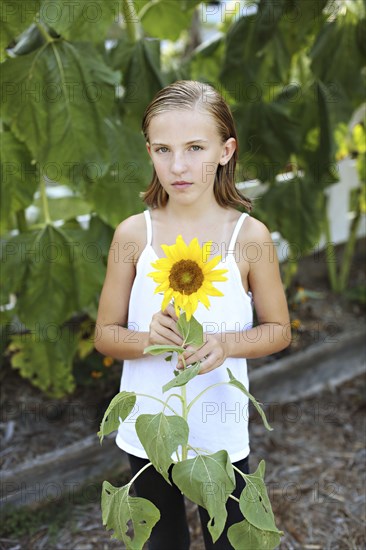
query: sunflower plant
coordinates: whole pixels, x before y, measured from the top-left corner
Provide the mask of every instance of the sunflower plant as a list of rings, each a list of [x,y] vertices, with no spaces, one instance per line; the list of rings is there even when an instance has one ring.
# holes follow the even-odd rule
[[[199,361],[188,367],[185,363],[183,355],[188,346],[201,347],[204,342],[203,326],[193,317],[199,303],[210,308],[209,296],[224,296],[212,283],[225,280],[226,269],[215,269],[221,260],[219,256],[209,260],[212,243],[207,243],[201,248],[196,238],[187,245],[179,235],[174,246],[161,245],[166,257],[158,259],[151,265],[156,271],[148,274],[158,285],[154,293],[163,293],[162,311],[172,302],[178,318],[177,326],[183,340],[182,346],[168,345],[152,345],[143,351],[152,355],[165,354],[170,362],[176,354],[183,364],[183,370],[174,370],[174,376],[162,389],[163,393],[175,387],[180,387],[180,393],[170,394],[165,401],[153,396],[147,396],[162,403],[162,412],[155,414],[141,414],[136,420],[135,429],[150,461],[124,487],[115,487],[105,480],[102,490],[102,512],[104,526],[115,531],[113,537],[123,541],[128,550],[141,550],[148,539],[155,524],[159,521],[160,512],[153,503],[143,498],[131,496],[129,492],[136,478],[149,467],[154,467],[170,484],[172,480],[187,498],[206,509],[210,517],[208,528],[214,543],[223,531],[227,519],[226,502],[229,497],[236,500],[245,519],[231,526],[228,531],[228,538],[234,549],[269,550],[278,546],[282,533],[277,529],[264,481],[265,463],[262,459],[254,474],[244,474],[233,465],[225,449],[211,454],[188,444],[189,431],[188,416],[193,403],[213,386],[208,386],[188,404],[186,394],[186,384],[198,374],[200,369]],[[119,423],[127,418],[135,404],[138,393],[122,391],[113,398],[103,417],[99,433],[100,441],[108,434],[118,429]],[[262,407],[228,368],[228,381],[220,384],[231,384],[248,397],[261,416],[266,428],[271,430]],[[232,493],[236,485],[234,469],[244,478],[246,485],[238,499]],[[177,412],[168,402],[171,397],[177,397],[181,403],[181,413]],[[204,489],[213,484],[226,488],[224,492],[208,492]],[[187,458],[189,449],[195,454],[194,458]],[[165,409],[171,414],[164,414]]]

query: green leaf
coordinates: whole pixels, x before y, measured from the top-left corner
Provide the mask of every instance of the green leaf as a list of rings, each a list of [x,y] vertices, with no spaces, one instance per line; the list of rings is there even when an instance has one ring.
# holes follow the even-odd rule
[[[254,397],[249,392],[241,382],[234,377],[231,371],[227,367],[227,371],[229,375],[230,380],[230,384],[236,387],[246,395],[252,403],[260,415],[264,424],[267,429],[271,431],[272,429],[268,423],[266,416],[263,410],[260,405]]]
[[[187,321],[185,311],[180,316],[178,320],[177,325],[179,331],[183,338],[185,346],[192,345],[190,346],[200,347],[204,344],[203,335],[203,328],[201,324],[192,316],[190,320],[191,321]]]
[[[224,528],[226,520],[227,514],[225,503],[235,487],[235,477],[231,462],[226,451],[222,450],[210,455],[199,455],[193,459],[184,460],[175,464],[172,470],[172,477],[174,482],[185,495],[191,500],[197,504],[207,509],[210,516],[208,527],[214,542],[218,539]]]
[[[86,199],[93,204],[94,209],[105,223],[115,227],[125,218],[142,210],[143,206],[139,197],[139,192],[143,190],[151,177],[151,169],[146,151],[145,141],[141,134],[128,127],[124,121],[117,120],[114,125],[108,125],[108,139],[111,158],[111,164],[107,173],[103,176],[90,182],[86,190]]]
[[[105,436],[118,429],[120,422],[120,418],[124,421],[130,413],[135,405],[136,399],[136,393],[130,392],[122,391],[113,398],[104,414],[98,434],[101,444]]]
[[[326,85],[332,84],[335,95],[345,94],[350,100],[350,116],[354,108],[365,99],[365,80],[362,73],[365,65],[365,56],[358,41],[358,23],[361,18],[352,12],[352,3],[345,7],[344,13],[324,25],[319,33],[310,53],[311,67],[316,76]],[[334,97],[333,101],[338,99]]]
[[[162,413],[154,415],[143,414],[139,415],[136,421],[136,432],[150,460],[156,469],[166,480],[170,484],[168,473],[169,467],[173,462],[171,455],[177,450],[179,445],[186,446],[188,441],[189,428],[187,423],[182,417],[176,416],[167,416]]]
[[[163,386],[162,390],[165,392],[174,387],[179,387],[184,385],[199,374],[201,362],[196,362],[191,366],[184,369],[177,375],[171,380]]]
[[[143,498],[129,496],[129,485],[120,488],[116,488],[108,482],[104,481],[102,489],[102,497],[101,502],[103,523],[107,529],[114,529],[114,536],[112,537],[124,542],[128,550],[142,550],[144,544],[150,536],[152,529],[160,518],[160,513],[156,506],[149,501]]]
[[[267,490],[264,481],[265,463],[262,459],[257,469],[253,474],[245,474],[245,480],[246,484],[240,496],[240,509],[243,515],[248,522],[257,528],[262,530],[278,532],[275,523],[275,521],[270,501],[268,497]]]
[[[252,550],[272,550],[278,547],[280,543],[282,532],[265,531],[258,529],[252,525],[246,520],[243,521],[230,526],[228,530],[228,539],[235,550],[242,550],[245,548]]]
[[[27,325],[40,325],[45,329],[48,325],[61,324],[77,309],[77,300],[75,274],[72,268],[72,261],[70,261],[70,249],[68,241],[60,230],[48,225],[38,233],[33,233],[33,241],[28,250],[23,249],[21,254],[26,265],[21,291],[17,304],[17,310],[22,321]],[[24,243],[19,238],[21,246]]]
[[[74,228],[58,228],[48,225],[39,232],[27,232],[14,237],[3,243],[3,263],[2,267],[6,282],[4,293],[19,293],[16,310],[22,322],[29,326],[41,326],[43,330],[47,330],[47,326],[54,324],[60,325],[76,311],[84,310],[96,303],[105,275],[105,266],[102,261],[103,251],[95,241],[93,232],[83,230],[78,226]]]
[[[54,29],[64,38],[68,40],[74,40],[76,36],[80,41],[84,40],[96,42],[100,42],[105,39],[106,32],[113,22],[117,22],[119,13],[122,3],[115,0],[78,0],[75,2],[65,2],[65,0],[43,0],[42,7],[40,11],[43,22]]]
[[[86,310],[91,306],[97,308],[101,289],[105,278],[106,268],[102,260],[107,251],[103,247],[103,243],[96,240],[92,224],[87,230],[81,229],[80,226],[73,228],[63,227],[59,229],[65,240],[65,246],[68,251],[68,258],[75,282],[74,286],[76,305],[75,310]]]
[[[28,207],[31,203],[35,192],[39,182],[39,176],[37,168],[32,162],[31,154],[25,144],[20,141],[9,131],[0,132],[1,142],[1,151],[2,155],[1,162],[1,208],[0,212],[1,228],[4,229],[11,227],[11,217],[17,210]]]
[[[300,176],[279,182],[272,186],[261,197],[261,213],[263,210],[265,222],[272,230],[276,229],[289,244],[290,249],[288,255],[288,260],[299,259],[301,255],[311,251],[319,239],[323,228],[323,186],[316,185],[309,174],[303,177]]]
[[[181,2],[178,10],[176,4],[170,0],[157,0],[148,3],[145,8],[141,11],[141,23],[146,33],[151,36],[167,40],[174,41],[178,39],[182,31],[188,28],[192,19],[194,9],[200,2],[200,0],[191,0],[188,2]]]
[[[91,209],[89,204],[79,196],[75,195],[76,196],[71,196],[55,198],[48,198],[49,213],[52,220],[67,220],[75,217],[81,215],[89,214]],[[42,200],[40,196],[39,198],[35,200],[33,204],[40,209],[39,221],[44,222],[44,213],[42,209]]]
[[[50,324],[46,327],[38,325],[31,333],[11,336],[11,342],[8,349],[11,354],[11,363],[13,368],[19,369],[21,376],[30,380],[32,384],[51,396],[58,398],[73,391],[75,387],[72,371],[73,363],[73,357],[76,351],[77,342],[67,327],[59,327]]]
[[[126,70],[123,76],[123,84],[125,88],[125,94],[123,98],[122,105],[125,120],[128,120],[128,125],[133,125],[135,130],[140,130],[141,121],[146,105],[150,103],[154,96],[166,83],[161,72],[160,65],[160,42],[155,39],[141,39],[135,43],[133,51],[129,53],[130,57],[130,61]]]
[[[224,50],[224,36],[219,36],[218,38],[214,38],[202,44],[194,50],[191,57],[188,61],[189,64],[190,78],[202,82],[206,81],[214,83],[219,82],[219,73],[223,62]]]
[[[243,100],[242,90],[245,90],[248,83],[254,83],[259,82],[258,74],[266,60],[263,50],[267,43],[269,43],[276,31],[278,23],[281,17],[287,11],[286,0],[280,0],[274,4],[265,1],[261,1],[256,14],[240,17],[231,27],[227,33],[226,38],[226,55],[222,67],[220,79],[227,89],[236,100]]]
[[[31,24],[38,10],[37,3],[30,3],[29,0],[2,0],[0,7],[0,60],[4,59],[6,55],[4,50],[17,37]]]
[[[100,177],[105,173],[110,161],[110,153],[107,135],[109,131],[107,117],[111,114],[114,104],[115,86],[119,81],[119,75],[107,67],[100,56],[91,44],[71,43],[59,40],[45,45],[34,53],[6,61],[3,65],[3,84],[7,93],[3,95],[3,118],[19,140],[25,141],[33,156],[40,163],[42,172],[46,174],[51,170],[56,181],[76,184],[90,173]]]
[[[237,126],[239,141],[243,150],[246,151],[247,161],[256,166],[256,170],[265,164],[269,164],[272,170],[272,180],[288,162],[290,155],[297,152],[300,145],[298,133],[298,121],[291,117],[288,106],[283,103],[274,101],[270,102],[257,101],[247,104],[243,104],[234,111],[234,115]],[[254,176],[266,182],[260,171]]]
[[[185,350],[185,348],[179,346],[169,345],[164,345],[156,344],[158,345],[153,345],[149,346],[144,349],[144,354],[159,355],[165,353],[172,352],[183,353]]]

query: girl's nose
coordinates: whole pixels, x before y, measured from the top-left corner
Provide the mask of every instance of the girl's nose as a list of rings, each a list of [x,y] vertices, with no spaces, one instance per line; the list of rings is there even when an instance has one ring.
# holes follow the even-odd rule
[[[179,153],[175,153],[173,156],[172,160],[171,169],[172,173],[176,174],[180,174],[184,172],[186,168],[186,162],[183,154]]]

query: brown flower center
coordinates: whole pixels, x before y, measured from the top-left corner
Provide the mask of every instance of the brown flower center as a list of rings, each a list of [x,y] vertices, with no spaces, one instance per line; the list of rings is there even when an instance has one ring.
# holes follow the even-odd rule
[[[201,269],[197,263],[191,260],[180,260],[174,264],[170,272],[169,279],[170,285],[173,290],[185,294],[189,295],[197,291],[201,287],[204,280],[204,276]]]

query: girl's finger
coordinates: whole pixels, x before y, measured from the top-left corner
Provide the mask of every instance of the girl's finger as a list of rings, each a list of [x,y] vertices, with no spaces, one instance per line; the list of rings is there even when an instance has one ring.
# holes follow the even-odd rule
[[[169,316],[176,321],[178,321],[178,318],[175,312],[175,310],[172,304],[168,304],[168,305],[164,311],[162,311],[163,314]]]

